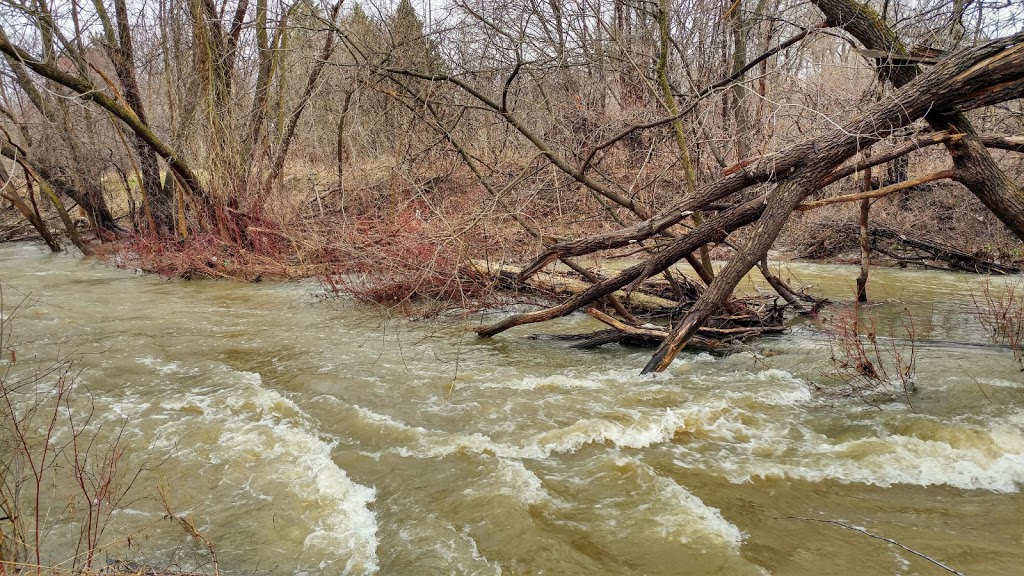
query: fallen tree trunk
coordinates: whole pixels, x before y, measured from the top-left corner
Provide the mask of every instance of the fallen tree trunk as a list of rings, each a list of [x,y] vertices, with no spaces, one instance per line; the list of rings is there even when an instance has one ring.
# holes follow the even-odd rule
[[[659,274],[702,245],[724,240],[728,233],[756,220],[765,208],[764,198],[758,198],[728,211],[715,215],[689,233],[669,243],[656,255],[596,284],[558,305],[544,310],[514,315],[493,325],[477,328],[478,334],[483,337],[490,337],[516,326],[550,320],[566,315],[634,282]]]
[[[539,273],[520,281],[521,267],[505,264],[496,266],[480,261],[471,261],[471,265],[474,272],[493,279],[505,288],[511,290],[529,289],[539,293],[557,296],[575,296],[589,289],[593,284],[563,274],[552,272]],[[644,312],[653,312],[677,306],[676,301],[639,291],[634,291],[627,293],[620,290],[610,294],[616,298],[633,313]]]
[[[1012,265],[996,263],[976,255],[967,253],[953,247],[923,239],[910,237],[891,229],[874,227],[870,230],[873,245],[882,250],[889,256],[899,261],[910,262],[914,260],[920,260],[920,253],[926,254],[929,259],[946,263],[950,270],[960,271],[983,274],[996,274],[1000,275],[1020,273],[1020,268]],[[898,253],[908,249],[917,253],[912,256]],[[885,246],[878,246],[881,240],[889,240],[894,241]]]
[[[657,232],[661,225],[681,219],[687,211],[700,209],[708,203],[719,200],[758,181],[776,181],[780,184],[753,206],[747,204],[718,215],[693,231],[678,238],[646,263],[631,268],[558,306],[542,311],[515,316],[478,330],[480,336],[491,336],[514,326],[551,319],[568,313],[604,294],[638,282],[665,269],[693,249],[708,242],[708,228],[716,228],[717,238],[754,221],[758,222],[749,240],[729,262],[654,355],[644,371],[664,370],[678,352],[718,307],[728,299],[742,277],[765,255],[795,207],[807,196],[820,188],[820,183],[857,152],[921,118],[942,117],[1024,95],[1024,32],[965,50],[949,57],[905,85],[890,98],[865,110],[857,117],[830,131],[743,166],[733,173],[699,189],[694,196],[660,219],[650,220],[624,234],[620,231],[612,240],[602,239],[585,249],[592,251],[623,242],[637,241],[636,233]],[[559,252],[549,250],[527,270],[538,270],[541,260],[558,258]],[[723,214],[733,215],[728,226],[723,226]],[[1024,210],[1022,206],[1019,216],[1024,234]],[[686,253],[677,251],[682,245],[693,245]],[[735,218],[736,212],[745,210],[746,218]],[[700,234],[702,242],[693,243]]]
[[[747,309],[739,314],[725,314],[716,319],[723,327],[704,327],[690,339],[689,349],[716,354],[727,354],[749,349],[744,343],[753,338],[768,334],[783,333],[787,329],[783,323],[782,308],[771,304],[764,310]],[[631,346],[658,346],[670,335],[668,328],[653,324],[639,325],[619,320],[595,308],[587,308],[587,314],[611,328],[582,334],[530,335],[531,339],[551,339],[577,341],[572,348],[590,349],[614,343]]]
[[[949,58],[907,84],[892,96],[892,100],[874,105],[860,117],[814,140],[815,152],[802,168],[793,171],[788,179],[777,187],[750,240],[726,266],[701,298],[644,367],[643,372],[663,371],[712,313],[717,304],[727,299],[747,271],[766,255],[793,210],[808,195],[818,189],[814,186],[836,166],[864,147],[863,142],[871,143],[919,118],[949,110],[963,110],[991,104],[994,92],[1006,97],[1018,97],[1024,90],[1024,32],[961,52]],[[1008,219],[1021,221],[1020,234],[1024,234],[1024,205],[1019,214]]]

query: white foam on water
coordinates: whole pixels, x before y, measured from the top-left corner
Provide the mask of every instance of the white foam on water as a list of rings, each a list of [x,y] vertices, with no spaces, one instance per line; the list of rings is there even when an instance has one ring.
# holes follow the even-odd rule
[[[734,483],[748,482],[756,478],[781,477],[817,482],[831,480],[847,483],[855,482],[884,487],[900,484],[924,486],[943,485],[965,489],[978,489],[999,492],[1017,492],[1024,482],[1024,418],[1018,415],[978,425],[934,421],[921,417],[912,425],[894,432],[881,427],[869,437],[840,441],[812,431],[799,424],[762,425],[750,431],[747,441],[732,443],[723,438],[713,438],[701,447],[676,447],[676,464],[685,467],[699,467],[722,474]],[[719,445],[716,451],[711,444]]]
[[[571,482],[583,493],[592,493],[599,498],[589,507],[590,513],[597,515],[613,534],[627,533],[641,539],[655,538],[668,543],[681,543],[689,547],[707,552],[724,548],[732,555],[737,554],[746,536],[738,527],[724,518],[720,510],[707,504],[674,479],[663,475],[638,457],[613,453],[594,457],[570,470],[552,476],[556,482]]]
[[[353,408],[364,422],[375,425],[393,443],[405,443],[403,445],[388,449],[386,452],[397,453],[404,457],[443,457],[461,451],[476,453],[488,451],[507,453],[510,448],[496,443],[481,433],[466,434],[429,430],[419,426],[413,426],[384,414],[379,413],[354,404]]]
[[[716,358],[710,354],[706,352],[700,352],[700,353],[690,356],[685,359],[685,362],[697,364],[713,364],[719,362]]]
[[[458,453],[489,454],[505,460],[544,459],[556,454],[573,453],[588,445],[636,449],[668,444],[676,453],[679,466],[704,468],[739,484],[760,477],[785,477],[816,482],[826,480],[871,484],[885,487],[897,484],[937,485],[1015,493],[1024,483],[1024,417],[999,417],[971,424],[902,413],[887,413],[864,420],[860,407],[836,407],[831,410],[857,410],[857,421],[877,427],[878,432],[867,437],[833,438],[816,430],[811,423],[819,419],[803,405],[813,401],[804,383],[787,371],[771,369],[740,375],[728,386],[717,387],[719,396],[655,412],[642,409],[623,409],[498,442],[484,432],[452,433],[409,426],[388,417],[363,411],[370,418],[408,434],[394,451],[404,456],[436,458]],[[918,424],[891,430],[885,428],[886,421]],[[756,405],[773,405],[780,409],[764,412]],[[929,430],[941,425],[933,438]]]
[[[487,479],[475,482],[473,487],[469,488],[464,492],[468,495],[489,495],[497,493],[510,496],[528,505],[552,501],[550,494],[545,490],[539,477],[527,468],[522,461],[503,458],[496,458],[496,471]]]
[[[685,488],[669,478],[654,474],[653,481],[658,495],[659,507],[663,512],[653,518],[663,536],[685,542],[709,537],[726,545],[731,551],[737,552],[746,535],[736,526],[726,520],[718,509],[708,505]]]
[[[629,426],[603,419],[592,419],[577,422],[565,428],[557,428],[540,434],[520,446],[497,442],[482,433],[453,433],[427,430],[421,427],[414,427],[375,413],[372,417],[376,422],[409,434],[407,445],[391,449],[404,457],[442,458],[457,453],[465,452],[478,454],[489,453],[501,458],[512,459],[529,458],[538,459],[547,458],[553,453],[574,452],[585,444],[610,442],[620,446],[633,447],[642,447],[671,438],[675,429],[682,424],[671,411],[667,411],[664,417],[659,420]],[[363,409],[363,414],[370,412]]]
[[[808,403],[813,400],[810,386],[802,379],[785,370],[771,368],[757,372],[754,377],[759,387],[752,395],[755,400],[762,403],[778,406],[799,405]],[[770,383],[775,385],[770,387],[765,387],[764,383]]]
[[[735,404],[746,405],[753,403],[775,406],[798,406],[812,403],[814,399],[809,385],[805,380],[788,371],[774,368],[768,368],[752,372],[745,370],[726,372],[717,371],[696,376],[702,386],[708,390],[711,396],[728,398]]]
[[[555,429],[541,434],[534,440],[533,445],[540,454],[549,455],[554,452],[574,452],[586,444],[599,444],[610,443],[618,447],[644,448],[654,444],[670,441],[679,430],[686,426],[685,416],[667,408],[660,418],[640,416],[628,425],[602,418],[582,420],[563,428]]]
[[[502,383],[495,383],[491,382],[480,384],[481,388],[506,388],[516,390],[561,389],[567,390],[578,389],[595,389],[601,387],[601,383],[595,379],[573,377],[564,375],[551,375],[538,377],[530,376],[517,381],[513,380]]]
[[[164,361],[149,355],[134,359],[139,363],[147,367],[157,370],[164,375],[178,374],[193,375],[199,374],[200,370],[198,367],[187,368],[183,368],[179,361]]]
[[[549,493],[545,490],[539,477],[518,460],[499,459],[499,476],[504,486],[509,486],[513,494],[525,502],[532,504],[538,504],[542,502],[551,500]]]
[[[557,428],[541,434],[532,441],[526,452],[546,456],[555,453],[575,452],[586,444],[609,444],[618,448],[645,448],[655,445],[673,442],[676,436],[685,432],[697,435],[714,435],[724,438],[744,437],[749,434],[751,428],[742,422],[741,413],[732,407],[724,400],[715,400],[703,405],[698,404],[666,409],[659,413],[636,413],[630,422],[624,424],[606,417],[582,420],[563,428]]]
[[[333,460],[331,453],[337,442],[319,433],[306,414],[293,402],[275,391],[264,388],[259,374],[226,369],[232,386],[190,392],[183,397],[162,402],[163,408],[177,414],[157,430],[154,447],[172,448],[184,434],[203,430],[199,442],[190,441],[192,447],[175,453],[177,458],[196,458],[221,479],[219,484],[236,485],[235,501],[273,501],[275,521],[308,527],[295,573],[352,574],[372,573],[378,569],[376,516],[368,507],[375,502],[375,489],[355,483]]]
[[[141,414],[148,410],[153,406],[152,402],[143,399],[138,395],[129,391],[119,398],[103,398],[107,403],[107,407],[113,414],[117,420],[130,422]]]
[[[565,427],[553,428],[526,438],[520,444],[497,442],[481,432],[467,433],[436,431],[406,424],[390,417],[357,407],[362,418],[386,428],[394,436],[401,435],[406,444],[386,450],[406,457],[441,458],[457,453],[490,454],[507,459],[543,459],[557,453],[572,453],[589,444],[599,445],[606,444],[620,448],[643,448],[672,441],[677,434],[687,429],[700,434],[711,433],[730,438],[749,434],[751,429],[741,422],[740,412],[729,407],[728,403],[723,400],[704,405],[696,405],[646,414],[635,410],[578,421]],[[629,420],[625,423],[609,419],[616,416]]]
[[[741,482],[757,476],[783,476],[815,482],[831,479],[846,483],[857,482],[884,487],[900,484],[927,486],[944,485],[966,489],[981,489],[999,492],[1015,492],[1024,480],[1024,457],[1008,455],[993,459],[983,457],[975,451],[957,450],[943,444],[902,437],[891,437],[884,440],[890,444],[886,453],[860,458],[844,457],[843,451],[856,449],[870,443],[869,441],[837,445],[832,459],[826,451],[820,451],[805,464],[758,462],[745,467],[747,471],[729,476],[732,481]]]
[[[670,373],[660,373],[640,374],[638,370],[632,367],[588,372],[581,374],[571,372],[562,374],[547,374],[539,376],[513,376],[506,380],[482,380],[475,383],[467,381],[467,384],[484,389],[506,389],[528,391],[538,390],[555,391],[593,390],[626,385],[648,384],[652,382],[671,380],[674,376]]]
[[[998,387],[1011,388],[1019,388],[1024,387],[1024,384],[1018,381],[1013,381],[997,378],[987,378],[980,381],[980,384]]]
[[[428,573],[432,563],[443,563],[443,569],[455,574],[480,575],[487,574],[502,575],[502,568],[499,562],[487,559],[479,550],[477,542],[469,533],[468,527],[459,530],[449,522],[443,521],[432,513],[424,514],[422,510],[417,510],[405,515],[403,526],[399,532],[400,542],[399,546],[408,548],[418,565],[414,567]]]

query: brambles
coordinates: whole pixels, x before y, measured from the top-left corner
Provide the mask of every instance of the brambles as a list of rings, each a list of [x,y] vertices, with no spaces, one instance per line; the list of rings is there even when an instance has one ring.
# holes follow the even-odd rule
[[[1024,372],[1024,280],[1009,282],[1002,288],[993,288],[991,280],[987,280],[982,286],[981,302],[977,295],[973,295],[976,316],[994,342],[1006,345],[1012,350],[1016,363]]]
[[[814,384],[815,392],[825,398],[856,398],[873,405],[886,399],[900,397],[912,408],[911,395],[916,390],[915,377],[917,347],[913,319],[908,308],[900,303],[895,304],[899,307],[892,324],[897,326],[896,330],[889,329],[883,334],[879,334],[879,319],[873,315],[866,314],[861,306],[855,303],[845,307],[826,320],[822,320],[823,330],[828,339],[832,369],[823,375],[832,382],[828,385]]]
[[[131,561],[111,562],[110,558],[139,554],[129,550],[137,535],[124,537],[104,536],[113,514],[133,501],[129,494],[146,467],[131,465],[130,439],[125,436],[126,420],[109,427],[93,418],[98,414],[93,397],[79,382],[80,373],[70,357],[64,356],[40,365],[19,365],[12,339],[11,321],[18,307],[5,308],[0,288],[0,480],[0,576],[8,574],[181,574],[181,570],[156,570]],[[213,552],[212,544],[205,539],[204,546]]]
[[[94,568],[102,545],[101,539],[108,520],[131,489],[134,478],[123,473],[129,458],[123,424],[108,439],[102,426],[92,422],[94,411],[90,394],[78,392],[77,372],[71,359],[66,356],[27,370],[14,370],[18,360],[11,339],[11,313],[4,312],[0,317],[0,346],[5,362],[0,384],[0,513],[4,519],[0,526],[0,574],[7,566],[31,566],[38,573],[55,563],[47,552],[45,540],[57,525],[69,523],[78,527],[78,543],[74,555],[61,563],[71,571],[87,571]],[[64,513],[51,507],[57,502],[65,502]]]
[[[344,227],[342,236],[336,244],[345,257],[335,265],[340,275],[329,275],[328,286],[336,293],[342,289],[361,301],[388,306],[410,301],[446,300],[458,302],[471,293],[474,287],[461,276],[460,269],[464,260],[458,238],[446,237],[430,223],[425,221],[425,208],[418,209],[411,206],[392,214],[373,214],[356,218]]]

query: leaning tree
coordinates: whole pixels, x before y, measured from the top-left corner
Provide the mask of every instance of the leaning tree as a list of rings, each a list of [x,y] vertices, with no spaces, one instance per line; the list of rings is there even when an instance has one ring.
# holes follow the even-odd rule
[[[633,123],[601,140],[576,149],[554,141],[547,130],[533,122],[516,100],[529,91],[520,78],[531,73],[550,85],[580,80],[582,69],[601,64],[586,58],[573,63],[567,54],[562,11],[511,19],[466,5],[466,11],[495,34],[490,75],[461,68],[440,73],[363,57],[361,63],[394,86],[393,94],[421,113],[430,126],[444,135],[491,193],[497,189],[460,126],[468,114],[491,114],[516,133],[544,159],[601,201],[633,217],[617,217],[617,229],[570,240],[549,242],[519,276],[521,281],[559,260],[578,270],[573,258],[658,240],[642,262],[604,279],[589,275],[592,286],[552,307],[513,315],[477,331],[488,338],[516,326],[550,320],[570,313],[622,290],[628,291],[686,259],[708,286],[681,320],[674,325],[643,371],[663,371],[711,316],[729,300],[741,279],[764,259],[793,212],[808,207],[807,198],[844,177],[899,158],[924,146],[945,145],[952,160],[952,168],[886,188],[817,202],[849,201],[874,197],[926,181],[947,178],[963,184],[1018,237],[1024,240],[1024,191],[993,159],[986,146],[1020,149],[1020,140],[978,135],[966,112],[1024,97],[1024,32],[968,44],[960,37],[951,50],[922,57],[911,52],[882,16],[855,0],[813,0],[825,20],[806,25],[749,60],[736,54],[729,75],[687,93],[678,89],[663,75],[668,52],[684,53],[681,34],[695,29],[668,25],[663,3],[652,4],[653,30],[661,29],[661,43],[622,46],[624,34],[599,16],[592,20],[594,27],[606,31],[617,50],[593,51],[598,59],[612,53],[621,54],[615,65],[626,72],[646,74],[650,98],[659,101],[664,110],[656,119]],[[680,156],[686,159],[690,150],[679,120],[688,119],[703,99],[736,85],[761,64],[809,38],[828,34],[848,43],[872,62],[878,81],[892,85],[887,94],[845,118],[831,119],[824,127],[774,151],[723,163],[720,150],[715,156],[722,168],[717,175],[697,184],[690,175],[677,200],[652,205],[641,203],[594,168],[594,158],[602,151],[642,131],[665,126],[675,129]],[[710,244],[724,242],[741,227],[748,230],[718,274],[707,269],[695,255]],[[893,135],[905,138],[897,147],[873,156],[859,154]],[[733,127],[748,122],[748,112],[734,110],[745,103],[733,98]],[[734,16],[730,21],[733,34],[748,33],[751,25]],[[456,96],[438,97],[428,85],[447,85]],[[907,128],[919,123],[928,126],[907,139]],[[344,40],[356,59],[362,57],[353,39]],[[646,49],[651,65],[645,70],[637,55]],[[504,77],[494,72],[502,59],[506,64]],[[617,3],[615,25],[623,24]],[[576,36],[579,48],[588,36]],[[962,27],[961,9],[954,22]],[[547,39],[549,46],[538,46],[539,39]],[[503,40],[510,52],[501,53]],[[684,160],[679,169],[689,170]]]

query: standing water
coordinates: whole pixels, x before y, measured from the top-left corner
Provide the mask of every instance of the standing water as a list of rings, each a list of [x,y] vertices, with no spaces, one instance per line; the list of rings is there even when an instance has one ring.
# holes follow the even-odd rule
[[[50,255],[31,245],[0,245],[0,279],[7,308],[22,301],[12,324],[19,371],[72,352],[102,433],[125,421],[135,468],[143,468],[126,507],[114,513],[105,537],[117,540],[134,533],[134,547],[153,562],[193,566],[180,551],[188,536],[165,518],[156,494],[162,484],[175,513],[188,515],[216,547],[222,573],[327,574],[936,574],[943,569],[901,547],[851,529],[889,538],[967,574],[1014,574],[1024,563],[1024,386],[1010,350],[988,345],[972,312],[982,279],[958,274],[875,270],[871,297],[908,302],[918,338],[917,391],[909,400],[872,406],[851,398],[822,402],[808,391],[830,369],[828,341],[806,326],[755,343],[759,357],[743,353],[724,358],[686,352],[663,374],[639,376],[651,351],[612,346],[589,352],[520,337],[535,331],[585,332],[597,327],[582,314],[539,328],[523,327],[489,340],[476,339],[463,322],[410,322],[349,303],[317,303],[314,284],[240,284],[141,277],[86,259]],[[819,293],[839,298],[852,293],[854,267],[799,265],[792,271]],[[74,541],[56,529],[49,537],[51,557],[74,554]],[[903,306],[885,303],[876,309],[883,318]]]

